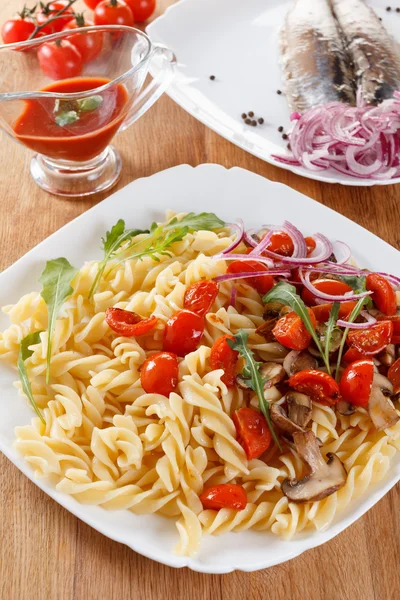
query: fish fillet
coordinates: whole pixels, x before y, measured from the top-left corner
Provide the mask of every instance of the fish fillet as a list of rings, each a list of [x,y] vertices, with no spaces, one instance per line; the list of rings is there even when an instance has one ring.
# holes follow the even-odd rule
[[[364,100],[369,104],[376,104],[385,99],[393,97],[393,92],[400,88],[400,53],[398,45],[388,33],[372,9],[365,4],[363,0],[330,0],[331,7],[343,36],[346,48],[354,65],[355,81],[358,90]]]
[[[335,18],[333,16],[328,0],[296,0],[294,5],[288,12],[280,36],[281,56],[285,88],[288,104],[292,110],[302,112],[315,106],[333,101],[342,101],[355,105],[355,95],[352,70],[349,65],[346,53]]]

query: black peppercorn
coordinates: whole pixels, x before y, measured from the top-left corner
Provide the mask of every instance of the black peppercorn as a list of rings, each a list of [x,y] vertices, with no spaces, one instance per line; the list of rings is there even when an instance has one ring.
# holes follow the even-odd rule
[[[278,128],[278,132],[283,132],[284,129],[283,126],[279,126]]]
[[[391,11],[391,7],[389,5],[387,8],[386,6],[386,11],[389,12]]]
[[[250,118],[246,118],[245,121],[246,124],[249,125],[250,125],[252,121],[251,120]]]
[[[215,76],[213,75],[211,75],[210,78],[210,80],[213,80],[211,81],[215,80]]]
[[[263,124],[264,123],[264,119],[263,118],[259,118],[258,121],[259,124]]]
[[[278,89],[277,92],[278,95],[281,95],[282,93],[282,91]]]
[[[257,121],[256,120],[252,120],[251,123],[252,126],[257,126]]]
[[[250,116],[248,117],[254,117],[254,112],[253,111],[249,111],[248,115]]]
[[[241,119],[246,119],[247,118],[247,114],[246,113],[242,113],[241,117],[243,118]]]
[[[285,133],[282,134],[282,139],[284,140],[288,139],[288,135]]]

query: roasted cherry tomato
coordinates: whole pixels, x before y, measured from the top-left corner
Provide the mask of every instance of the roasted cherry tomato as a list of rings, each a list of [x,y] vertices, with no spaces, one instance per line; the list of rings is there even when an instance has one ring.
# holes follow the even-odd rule
[[[157,317],[154,316],[149,318],[144,319],[134,312],[128,311],[118,308],[108,308],[105,315],[105,319],[112,330],[120,335],[128,337],[143,335],[154,329],[158,321]]]
[[[141,384],[146,393],[155,393],[167,396],[176,389],[178,382],[178,362],[175,354],[166,352],[159,352],[150,356],[143,364],[141,370]]]
[[[331,302],[326,304],[316,305],[311,307],[316,319],[319,323],[324,323],[328,321],[333,305]],[[339,318],[343,319],[347,318],[355,307],[357,302],[350,301],[340,302],[339,314]]]
[[[84,62],[88,62],[96,58],[101,52],[103,44],[103,34],[100,32],[87,32],[85,33],[77,33],[68,37],[68,41],[74,45],[79,51]],[[68,22],[64,28],[64,31],[72,30],[93,25],[93,22],[85,19],[83,15],[76,15],[74,19]]]
[[[244,449],[249,460],[259,457],[271,446],[272,436],[266,420],[262,413],[253,408],[243,407],[233,413],[232,417],[236,428],[237,436],[238,441]]]
[[[337,403],[340,399],[340,390],[338,384],[331,376],[324,372],[317,370],[303,370],[292,376],[288,381],[289,386],[302,393],[306,394],[313,400],[329,406]]]
[[[396,394],[400,393],[400,358],[398,358],[389,369],[388,374],[388,378],[391,382],[393,384],[394,390],[394,394]]]
[[[229,387],[233,387],[235,383],[236,369],[238,361],[238,352],[232,349],[227,342],[227,339],[234,340],[233,336],[225,335],[216,340],[211,350],[210,361],[210,365],[213,370],[222,369],[224,370],[224,374],[221,379]]]
[[[156,6],[156,0],[124,0],[130,8],[133,14],[135,22],[143,22],[147,20],[151,16],[155,10]]]
[[[341,376],[339,387],[343,399],[353,405],[364,407],[368,405],[371,392],[374,373],[374,362],[370,359],[360,359],[348,365]]]
[[[366,276],[366,286],[367,290],[372,291],[372,299],[376,307],[384,314],[390,316],[395,315],[397,308],[396,295],[393,288],[387,279],[375,273],[371,273]]]
[[[248,273],[260,271],[269,271],[265,264],[255,261],[242,261],[238,260],[229,264],[227,271],[229,273]],[[241,280],[255,289],[262,295],[263,295],[270,291],[274,285],[274,278],[270,275],[256,277]]]
[[[313,237],[306,237],[305,240],[307,247],[307,257],[310,256],[315,249],[316,247],[316,243]]]
[[[306,328],[301,318],[294,312],[289,312],[278,320],[272,331],[277,341],[286,347],[295,350],[303,350],[309,347],[311,340],[311,335]],[[308,310],[314,329],[316,325],[316,320],[313,312],[309,308]]]
[[[84,0],[85,4],[91,9],[94,10],[100,2],[102,0]]]
[[[40,66],[44,74],[51,78],[56,80],[73,78],[81,74],[83,67],[83,62],[81,54],[75,46],[66,40],[56,40],[58,41],[45,43],[41,45],[38,51],[38,58]]]
[[[391,341],[393,333],[393,323],[389,321],[381,321],[373,325],[367,329],[359,330],[352,330],[348,332],[347,341],[350,346],[355,348],[360,352],[364,354],[371,355],[377,354],[387,346]]]
[[[391,321],[393,324],[393,336],[400,336],[400,314],[396,314],[392,316],[378,316],[376,317],[378,321]]]
[[[205,316],[206,313],[209,312],[210,308],[217,296],[219,288],[218,284],[214,281],[209,280],[205,281],[200,281],[191,285],[186,291],[184,297],[184,308],[193,312],[201,316]]]
[[[349,364],[355,361],[363,359],[366,359],[367,357],[366,355],[360,352],[355,348],[351,347],[345,353],[342,358],[343,362],[347,364]]]
[[[164,333],[163,346],[164,350],[175,353],[179,356],[184,356],[197,348],[203,335],[204,329],[204,318],[188,310],[181,310],[171,317],[167,322]]]
[[[330,279],[318,279],[313,281],[313,285],[317,290],[327,294],[336,295],[342,295],[353,290],[348,284],[341,281]],[[316,304],[316,298],[312,292],[306,288],[304,288],[301,294],[302,299],[307,305],[311,306]]]
[[[243,510],[247,504],[247,495],[243,486],[236,484],[221,484],[212,487],[206,488],[200,496],[200,500],[202,503],[204,509],[218,510],[222,508],[226,508],[238,510]]]
[[[293,242],[291,238],[287,233],[283,232],[277,232],[272,234],[269,245],[267,246],[267,250],[271,251],[283,256],[291,256],[294,251],[294,247]]]
[[[124,0],[102,0],[96,7],[94,13],[94,21],[95,25],[113,25],[111,24],[120,25],[133,26],[134,22],[134,18],[131,10]]]
[[[399,344],[400,346],[400,335],[393,335],[391,339],[391,343],[395,344]]]
[[[27,41],[35,29],[35,25],[31,19],[16,17],[5,22],[2,27],[1,31],[2,39],[5,44],[9,44]]]
[[[53,17],[61,10],[65,8],[69,4],[68,0],[59,0],[43,6],[36,16],[38,26],[39,25],[44,25],[47,21]],[[65,12],[58,18],[43,27],[42,31],[47,35],[61,31],[64,27],[72,18],[73,14],[72,6],[67,8]]]

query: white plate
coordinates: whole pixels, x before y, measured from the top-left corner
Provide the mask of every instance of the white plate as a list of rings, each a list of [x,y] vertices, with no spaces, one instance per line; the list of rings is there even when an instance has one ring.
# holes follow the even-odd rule
[[[165,209],[170,208],[179,211],[217,211],[218,215],[228,221],[244,216],[247,227],[254,227],[263,222],[281,222],[288,216],[303,231],[308,234],[320,230],[329,237],[342,239],[351,244],[358,262],[367,267],[386,270],[399,275],[398,252],[383,241],[346,218],[288,187],[238,168],[228,170],[218,165],[202,165],[194,169],[186,164],[134,182],[79,217],[44,241],[0,275],[0,306],[14,302],[27,292],[41,289],[38,280],[46,260],[64,256],[75,266],[81,266],[85,260],[100,258],[100,239],[118,218],[124,218],[128,226],[143,228],[155,220],[163,220]],[[74,498],[59,492],[48,481],[34,479],[32,470],[13,448],[14,426],[28,424],[33,414],[27,402],[19,396],[12,384],[17,374],[6,365],[0,362],[0,450],[25,474],[50,496],[75,515],[108,537],[127,545],[141,554],[170,566],[179,567],[187,566],[196,571],[211,573],[226,573],[236,569],[252,571],[281,563],[329,540],[351,524],[386,494],[400,478],[400,453],[395,459],[387,477],[348,507],[327,531],[303,534],[293,541],[284,541],[270,533],[244,532],[204,538],[199,555],[195,558],[177,557],[171,552],[178,540],[174,521],[155,515],[137,516],[128,511],[108,511],[99,507],[79,504]],[[0,321],[1,330],[7,325],[8,319],[2,314]]]
[[[286,166],[273,160],[270,155],[286,153],[286,145],[277,129],[281,125],[288,129],[290,113],[284,95],[277,95],[276,90],[282,88],[278,45],[279,31],[292,0],[180,0],[155,21],[148,26],[146,31],[151,39],[165,44],[176,53],[178,64],[177,75],[167,92],[169,96],[194,117],[236,145],[266,161],[312,179],[355,186],[366,186],[399,183],[400,178],[378,181],[353,178],[331,170],[324,172],[313,172],[300,167]],[[400,41],[400,15],[394,12],[386,12],[387,0],[369,0],[369,4],[375,9],[389,31]],[[253,127],[244,124],[240,114],[251,111],[265,119],[265,125]],[[209,75],[215,75],[215,82],[209,79]]]

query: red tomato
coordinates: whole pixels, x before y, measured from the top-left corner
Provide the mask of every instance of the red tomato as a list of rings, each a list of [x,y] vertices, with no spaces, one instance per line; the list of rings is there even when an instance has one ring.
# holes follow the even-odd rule
[[[338,384],[331,376],[324,372],[317,370],[303,370],[292,376],[288,381],[289,386],[304,394],[308,395],[313,400],[329,406],[337,403],[340,399],[340,390]]]
[[[107,308],[105,316],[105,320],[112,330],[120,335],[130,337],[143,335],[154,329],[158,321],[157,317],[154,316],[149,318],[144,319],[135,313],[118,308]]]
[[[342,374],[340,381],[340,392],[343,399],[353,405],[364,407],[368,405],[371,392],[374,373],[374,362],[370,359],[361,359],[349,364]]]
[[[101,52],[103,44],[103,34],[100,32],[77,33],[68,37],[68,41],[76,47],[80,53],[84,62],[88,62],[96,58]],[[84,19],[83,15],[77,15],[75,19],[69,21],[64,28],[64,31],[72,30],[93,25],[93,22]]]
[[[287,233],[283,232],[277,232],[272,234],[269,244],[266,249],[273,252],[283,256],[291,256],[294,251],[294,247],[293,242],[291,238]]]
[[[165,327],[163,343],[163,349],[167,351],[172,352],[180,356],[184,356],[197,348],[204,332],[204,318],[188,310],[181,310],[169,319]]]
[[[313,306],[311,308],[316,318],[319,323],[324,323],[328,321],[333,305],[334,304],[329,303]],[[355,307],[357,302],[350,301],[340,302],[339,314],[339,318],[343,319],[347,318]]]
[[[35,25],[32,20],[27,19],[23,18],[14,18],[5,22],[2,27],[1,32],[2,37],[5,44],[9,44],[21,42],[28,40],[31,35],[35,29]]]
[[[400,336],[400,314],[396,314],[392,316],[378,316],[376,317],[378,321],[391,321],[393,324],[393,335],[396,336]]]
[[[146,359],[141,368],[141,384],[146,393],[155,393],[167,396],[176,389],[178,382],[178,363],[176,355],[166,352],[159,352]]]
[[[394,394],[398,394],[400,391],[400,358],[398,358],[389,369],[388,374],[388,378],[391,382],[393,384],[394,390]]]
[[[358,351],[368,355],[373,355],[378,353],[386,347],[391,341],[393,333],[393,323],[389,321],[381,321],[373,325],[367,329],[359,330],[351,330],[348,334],[347,339],[348,345],[357,349]]]
[[[200,500],[202,503],[204,509],[218,510],[222,508],[226,508],[238,510],[243,510],[247,504],[247,495],[243,486],[236,484],[221,484],[212,487],[206,488],[200,496]]]
[[[94,21],[95,25],[112,25],[110,24],[120,25],[133,26],[134,22],[134,18],[131,10],[124,0],[102,0],[96,7],[94,13]]]
[[[316,247],[316,243],[313,237],[306,237],[305,240],[307,247],[307,257],[310,256],[315,249]]]
[[[85,4],[91,9],[94,10],[100,2],[102,0],[84,0]]]
[[[367,357],[367,356],[354,348],[349,348],[343,356],[342,359],[346,364],[349,364],[355,361],[368,358]]]
[[[233,336],[225,335],[216,340],[212,348],[210,358],[210,365],[213,370],[222,369],[224,370],[224,374],[221,379],[229,387],[233,387],[235,383],[236,369],[238,361],[238,352],[232,349],[227,342],[227,339],[234,340]]]
[[[57,0],[46,5],[37,13],[36,17],[38,25],[44,25],[49,19],[53,17],[61,10],[69,4],[68,0]],[[67,23],[71,20],[73,13],[72,7],[69,7],[61,16],[42,28],[42,30],[47,35],[61,31]]]
[[[367,290],[372,291],[372,299],[378,309],[383,313],[390,316],[395,315],[397,308],[396,295],[393,288],[387,279],[375,273],[367,274],[366,281],[366,286]]]
[[[244,449],[249,460],[260,457],[269,447],[272,440],[272,436],[266,420],[262,413],[252,408],[243,407],[233,413],[232,418],[236,428],[237,436],[238,441]]]
[[[268,267],[264,264],[256,261],[242,261],[238,260],[229,264],[227,271],[229,273],[248,273],[260,271],[268,271]],[[266,294],[274,285],[274,278],[270,275],[261,276],[247,279],[243,279],[243,282],[248,284],[255,289],[262,295]]]
[[[186,291],[184,297],[184,308],[193,312],[203,317],[209,310],[214,301],[217,296],[219,288],[218,284],[215,281],[209,280],[207,281],[202,281],[192,284]]]
[[[272,331],[277,341],[286,347],[295,350],[303,350],[309,347],[311,340],[311,335],[306,328],[301,318],[294,312],[289,312],[278,320]],[[314,314],[310,308],[308,310],[314,329],[316,325],[316,320]]]
[[[44,74],[51,78],[56,80],[73,78],[81,74],[83,67],[83,62],[81,54],[76,47],[66,40],[56,40],[58,41],[45,43],[38,49],[38,58],[40,66]]]
[[[400,344],[400,335],[393,335],[391,341],[391,343],[396,344]]]
[[[315,286],[317,290],[327,294],[338,295],[342,295],[347,292],[352,291],[352,288],[347,284],[341,281],[330,279],[318,279],[313,282],[313,286]],[[307,305],[311,306],[316,304],[316,298],[312,292],[306,288],[304,288],[301,294],[302,299]]]
[[[147,20],[153,13],[156,7],[156,0],[125,0],[126,3],[130,8],[133,14],[135,22],[143,22]]]

